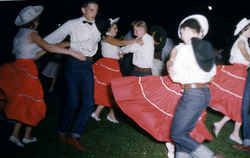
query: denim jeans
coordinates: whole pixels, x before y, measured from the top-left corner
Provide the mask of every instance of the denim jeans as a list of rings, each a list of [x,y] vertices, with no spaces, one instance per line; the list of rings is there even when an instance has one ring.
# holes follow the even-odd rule
[[[201,158],[209,158],[213,157],[214,153],[209,149],[192,138],[191,139],[190,133],[194,128],[200,117],[203,110],[206,109],[209,103],[210,99],[210,92],[208,87],[203,87],[201,88],[185,88],[184,91],[183,95],[179,101],[178,105],[175,112],[171,127],[170,136],[172,140],[176,143],[176,156],[179,155],[186,155],[184,154],[179,154],[181,153],[185,153],[190,155],[190,156],[199,158],[199,154],[203,156]]]
[[[57,133],[66,133],[67,127],[72,126],[70,134],[75,137],[80,138],[80,136],[83,132],[86,125],[89,117],[93,109],[94,103],[94,81],[92,67],[92,61],[80,61],[71,57],[70,56],[66,63],[65,70],[66,89],[67,93],[66,100],[66,104],[61,116]],[[74,122],[72,121],[75,117]]]
[[[243,144],[246,146],[250,146],[250,69],[248,69],[248,77],[247,75],[245,86],[243,99],[242,108],[242,115],[243,129],[242,127],[243,131]]]

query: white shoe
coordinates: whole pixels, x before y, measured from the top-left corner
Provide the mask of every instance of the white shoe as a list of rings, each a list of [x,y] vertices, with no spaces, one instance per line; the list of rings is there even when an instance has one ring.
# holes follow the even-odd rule
[[[242,140],[241,139],[236,137],[232,134],[229,136],[229,139],[239,144],[242,144]]]
[[[118,124],[120,122],[118,120],[112,119],[108,114],[107,119],[108,120],[113,123]]]
[[[175,156],[175,147],[172,143],[168,142],[165,143],[165,144],[168,150],[168,158],[174,158]]]
[[[38,141],[36,137],[32,137],[32,139],[23,138],[22,141],[24,144],[29,144],[30,143],[37,142]]]
[[[91,117],[97,121],[101,121],[101,120],[94,112],[93,114],[92,112]]]
[[[9,141],[10,141],[18,146],[23,148],[24,146],[25,145],[21,143],[19,139],[18,139],[14,136],[10,136]]]

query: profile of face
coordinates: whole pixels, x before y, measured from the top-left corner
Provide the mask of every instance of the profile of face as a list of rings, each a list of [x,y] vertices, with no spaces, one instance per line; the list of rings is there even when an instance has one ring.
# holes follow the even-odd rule
[[[182,41],[186,44],[190,44],[191,43],[191,39],[195,37],[197,38],[201,38],[202,37],[201,33],[197,33],[196,30],[193,29],[189,27],[183,27],[185,28],[181,28],[180,32]]]
[[[37,19],[33,22],[33,26],[34,28],[32,29],[37,29],[40,23],[40,21],[41,20]]]
[[[141,38],[145,35],[146,31],[143,27],[139,27],[135,26],[133,27],[134,31],[134,35],[139,38]]]
[[[94,3],[89,3],[87,7],[83,8],[81,8],[83,14],[86,19],[90,21],[94,21],[98,12],[99,7],[98,4]]]
[[[108,33],[113,37],[115,37],[116,36],[118,32],[118,28],[117,24],[113,24],[110,29]]]
[[[249,25],[246,29],[247,30],[243,33],[247,36],[246,37],[250,38],[250,27]]]

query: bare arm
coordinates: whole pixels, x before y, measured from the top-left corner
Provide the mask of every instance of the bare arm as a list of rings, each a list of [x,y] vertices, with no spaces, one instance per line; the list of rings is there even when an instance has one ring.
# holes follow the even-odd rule
[[[167,68],[168,72],[170,72],[173,64],[173,62],[175,58],[177,53],[176,48],[173,48],[170,54],[170,59],[168,60],[166,66],[167,64]]]
[[[113,37],[108,36],[104,38],[104,42],[110,43],[110,44],[118,46],[123,46],[131,44],[136,42],[140,44],[142,43],[143,44],[141,39],[137,39],[127,40],[121,40],[113,38]]]
[[[238,42],[238,45],[237,45],[245,59],[248,61],[250,61],[250,56],[247,51],[246,46],[244,42],[244,40],[243,42],[242,40]]]
[[[70,55],[80,60],[85,60],[85,56],[80,52],[75,51],[66,49],[65,48],[61,48],[61,47],[55,44],[50,44],[48,43],[39,36],[36,32],[32,32],[29,36],[30,41],[37,44],[39,46],[45,50],[49,52],[54,53]],[[68,45],[64,43],[63,43],[62,45]]]
[[[55,45],[58,46],[62,48],[69,47],[70,45],[70,44],[67,40],[66,42],[62,42]],[[43,56],[45,54],[46,54],[47,51],[43,50],[42,50],[38,52],[35,58],[35,60],[37,60]]]

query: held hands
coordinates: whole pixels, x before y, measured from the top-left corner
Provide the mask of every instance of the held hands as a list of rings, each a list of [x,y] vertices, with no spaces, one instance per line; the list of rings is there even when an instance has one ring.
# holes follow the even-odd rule
[[[86,56],[84,55],[82,55],[84,54],[78,51],[75,51],[71,50],[71,53],[68,55],[72,55],[71,56],[82,61],[85,61],[86,60]]]
[[[136,38],[136,43],[140,44],[141,45],[145,44],[144,43],[142,39],[143,38],[138,38],[137,40]]]

